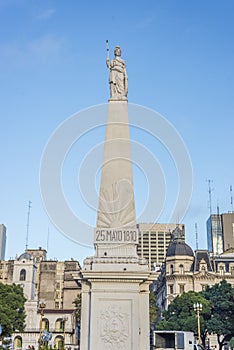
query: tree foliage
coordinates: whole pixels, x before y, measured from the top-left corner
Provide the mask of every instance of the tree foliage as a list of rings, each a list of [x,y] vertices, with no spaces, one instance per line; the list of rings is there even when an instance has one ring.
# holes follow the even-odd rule
[[[23,294],[23,289],[18,285],[13,284],[11,285],[5,285],[0,282],[0,323],[2,327],[2,337],[10,336],[15,330],[23,331],[24,327],[25,314],[24,309],[24,304],[26,300]]]
[[[234,335],[234,290],[230,284],[225,281],[227,280],[222,280],[219,284],[215,284],[215,285],[211,287],[207,287],[203,294],[206,299],[209,300],[211,308],[210,318],[207,321],[206,326],[209,333],[213,333],[217,334],[217,339],[219,344],[219,348],[222,349],[223,345],[227,342],[231,340]]]
[[[77,323],[80,325],[81,319],[81,293],[79,293],[73,302],[74,305],[75,303],[75,314]]]
[[[164,319],[157,324],[157,330],[175,330],[192,331],[197,334],[197,330],[198,324],[196,314],[193,308],[194,303],[202,303],[202,310],[200,313],[201,337],[203,345],[205,345],[206,335],[208,334],[217,334],[217,338],[219,345],[219,350],[234,337],[234,288],[224,280],[219,283],[211,287],[209,285],[206,290],[198,293],[191,291],[175,298],[173,302],[169,305],[168,310],[163,313]]]
[[[156,303],[156,296],[154,292],[152,291],[150,291],[149,298],[149,305],[150,323],[150,328],[154,328],[154,327],[160,316],[160,312],[159,308]]]
[[[206,328],[206,321],[209,317],[210,311],[209,301],[204,298],[201,293],[191,291],[176,297],[173,302],[169,305],[168,310],[163,313],[164,319],[157,324],[157,330],[172,330],[187,331],[191,331],[197,334],[198,332],[198,327],[197,316],[193,305],[196,303],[201,303],[203,306],[200,316],[201,334],[202,342],[204,345],[207,331]]]

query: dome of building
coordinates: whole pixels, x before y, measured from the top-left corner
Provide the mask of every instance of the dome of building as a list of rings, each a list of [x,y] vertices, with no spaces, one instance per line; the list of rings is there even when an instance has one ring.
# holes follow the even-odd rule
[[[180,255],[181,256],[189,256],[193,257],[194,256],[192,248],[187,244],[185,242],[182,238],[182,229],[181,231],[179,227],[176,227],[176,228],[172,233],[173,240],[171,244],[169,246],[167,250],[166,257],[176,256]]]
[[[32,258],[32,257],[29,253],[25,252],[19,256],[18,260],[31,260]]]
[[[166,257],[181,255],[184,256],[189,256],[193,257],[194,256],[192,248],[190,246],[180,239],[175,239],[169,246],[167,250]]]

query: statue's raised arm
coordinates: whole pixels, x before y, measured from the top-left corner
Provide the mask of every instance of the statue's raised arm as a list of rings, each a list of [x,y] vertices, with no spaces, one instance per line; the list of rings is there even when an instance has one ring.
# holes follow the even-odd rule
[[[128,87],[128,77],[127,77],[125,61],[121,58],[121,50],[119,46],[116,46],[114,53],[115,57],[111,62],[108,55],[106,61],[107,66],[109,69],[109,74],[110,94],[110,100],[125,100],[127,99]]]

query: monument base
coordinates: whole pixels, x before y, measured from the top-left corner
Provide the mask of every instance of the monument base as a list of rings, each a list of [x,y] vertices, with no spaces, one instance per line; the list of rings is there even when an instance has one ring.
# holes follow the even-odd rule
[[[149,285],[155,277],[149,270],[145,260],[139,258],[125,259],[116,263],[117,258],[107,258],[107,261],[103,258],[92,257],[85,260],[84,268],[79,276],[74,277],[82,284],[82,305],[80,350],[142,350],[149,349]]]

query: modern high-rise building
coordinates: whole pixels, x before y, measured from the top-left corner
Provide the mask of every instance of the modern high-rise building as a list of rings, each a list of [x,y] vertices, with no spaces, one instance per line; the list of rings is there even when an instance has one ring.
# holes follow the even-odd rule
[[[227,249],[234,248],[234,214],[233,212],[231,213],[225,213],[221,215],[222,219],[223,235],[223,246],[225,252]]]
[[[211,252],[215,255],[219,255],[228,249],[234,248],[234,213],[224,213],[222,214],[213,214],[208,218],[207,223],[207,240],[208,248],[209,252]]]
[[[178,226],[182,231],[183,239],[185,239],[185,226],[182,224],[178,225],[174,224],[145,223],[141,223],[137,225],[139,230],[139,242],[137,250],[138,255],[143,258],[147,258],[151,270],[157,270],[161,265],[165,259],[167,249],[172,239],[172,231]]]
[[[4,260],[5,259],[5,255],[6,241],[6,227],[2,224],[0,224],[0,260]]]
[[[207,237],[208,251],[213,253],[214,255],[218,255],[222,253],[223,251],[223,235],[222,224],[221,215],[219,214],[211,214],[207,221]]]

